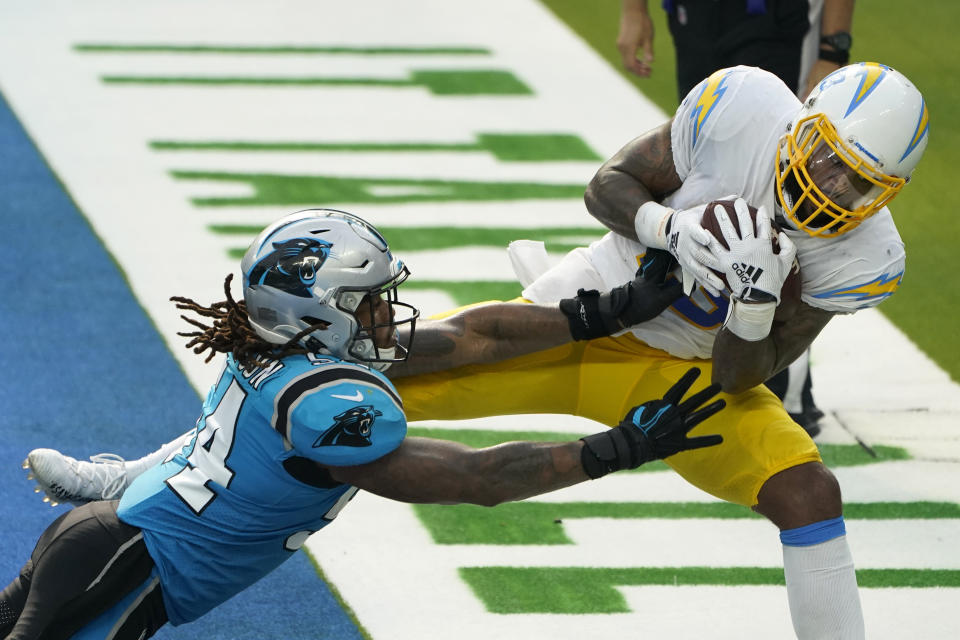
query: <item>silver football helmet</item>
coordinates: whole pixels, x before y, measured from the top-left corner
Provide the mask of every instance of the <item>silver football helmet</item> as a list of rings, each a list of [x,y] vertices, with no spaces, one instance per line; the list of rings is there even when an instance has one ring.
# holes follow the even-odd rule
[[[268,226],[255,238],[242,260],[244,295],[249,322],[260,337],[273,344],[284,344],[308,329],[296,342],[312,353],[326,353],[348,361],[367,363],[380,370],[407,358],[419,310],[397,300],[397,287],[410,275],[406,266],[392,254],[386,241],[372,225],[350,213],[326,209],[312,209],[293,213]],[[376,321],[373,302],[380,297],[388,304],[389,319]],[[410,324],[406,344],[399,344],[397,327]],[[358,309],[367,296],[369,313],[358,319]],[[391,337],[385,341],[382,337],[386,330]]]
[[[888,203],[905,185],[924,152],[928,141],[929,115],[923,96],[903,75],[891,68],[877,63],[863,62],[844,67],[827,76],[811,93],[780,143],[777,155],[777,197],[786,217],[795,227],[815,236],[839,235],[853,229]]]

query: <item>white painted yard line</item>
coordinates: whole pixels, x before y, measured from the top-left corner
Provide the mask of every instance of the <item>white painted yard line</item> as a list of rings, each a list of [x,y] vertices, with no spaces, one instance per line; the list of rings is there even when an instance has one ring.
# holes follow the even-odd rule
[[[417,270],[413,278],[426,279],[435,279],[444,281],[481,280],[517,282],[507,253],[504,248],[469,248],[403,252],[403,260]],[[519,296],[522,288],[518,282],[515,295]],[[561,256],[551,256],[551,260],[558,261]],[[429,314],[438,310],[423,310]]]
[[[875,308],[847,316],[835,316],[813,344],[814,383],[818,401],[832,410],[891,411],[918,410],[960,412],[960,385],[954,382]],[[955,433],[960,430],[960,420],[957,420]]]
[[[564,185],[585,185],[596,172],[600,162],[501,162],[489,153],[480,151],[462,152],[445,151],[419,152],[402,151],[388,152],[356,151],[349,152],[321,151],[273,152],[171,151],[163,150],[155,153],[171,167],[181,170],[349,177],[403,178],[439,180],[469,180],[515,182],[533,182]],[[198,195],[221,195],[214,190],[216,182],[195,190]],[[298,137],[274,135],[292,142],[307,142],[312,141],[302,131]],[[317,142],[331,142],[329,138],[316,138]],[[226,188],[224,184],[224,194],[233,195]],[[589,217],[583,217],[581,222],[589,222]],[[200,140],[211,140],[208,134]],[[444,142],[459,142],[456,138]]]
[[[365,217],[378,226],[416,227],[427,226],[472,227],[482,226],[516,228],[535,228],[539,226],[562,227],[597,227],[592,218],[585,213],[581,200],[545,200],[533,199],[522,201],[469,202],[436,202],[385,204],[366,204],[361,207],[347,207],[364,213]],[[295,206],[258,205],[247,207],[229,206],[204,208],[201,215],[212,223],[224,223],[264,225],[299,208]],[[184,200],[206,193],[185,182],[171,183],[170,188],[182,193]]]
[[[531,500],[539,502],[613,502],[628,501],[651,502],[718,502],[716,498],[689,484],[678,475],[669,471],[658,472],[620,473],[605,477],[599,482],[586,482],[539,496]]]
[[[784,589],[777,587],[630,587],[620,587],[631,608],[642,613],[623,620],[623,633],[632,638],[648,638],[662,636],[681,638],[709,638],[713,640],[742,640],[746,638],[783,639],[795,637],[789,619]],[[866,622],[866,636],[872,640],[898,640],[911,637],[921,637],[925,640],[950,640],[960,635],[960,621],[954,616],[943,614],[954,608],[960,593],[959,589],[861,589],[860,596]]]
[[[574,544],[558,545],[437,545],[431,553],[431,562],[452,566],[595,567],[625,568],[634,567],[782,567],[782,549],[772,523],[758,519],[660,519],[568,518],[560,525]],[[960,551],[956,544],[956,536],[960,530],[960,519],[937,520],[846,520],[857,569],[895,568],[944,569],[960,569]],[[898,555],[891,557],[890,545],[898,546]]]
[[[457,638],[584,638],[633,629],[643,638],[654,632],[680,632],[680,637],[700,637],[708,628],[710,638],[791,637],[784,589],[777,587],[620,587],[634,613],[609,615],[499,615],[487,613],[456,573],[462,566],[778,566],[779,546],[769,524],[762,521],[569,520],[565,525],[579,543],[575,546],[507,547],[433,545],[409,508],[369,495],[360,495],[337,522],[309,540],[307,545],[375,638],[421,638],[447,637],[438,631],[456,620]],[[960,559],[947,534],[956,521],[848,521],[859,568],[888,567],[891,546],[901,549],[910,541],[899,567],[956,567]],[[958,628],[952,618],[936,608],[958,597],[958,589],[861,590],[872,638],[896,638],[922,627],[923,638],[950,638],[948,630]],[[914,607],[931,614],[929,627],[920,617],[901,615]],[[883,609],[892,602],[898,602],[899,616]]]

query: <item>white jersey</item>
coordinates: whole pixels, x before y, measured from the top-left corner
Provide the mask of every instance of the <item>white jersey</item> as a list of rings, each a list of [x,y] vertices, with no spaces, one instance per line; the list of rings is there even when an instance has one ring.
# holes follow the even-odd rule
[[[800,109],[800,102],[776,76],[760,69],[741,66],[718,71],[695,87],[680,105],[673,120],[671,134],[674,162],[683,186],[664,199],[663,204],[679,211],[725,197],[740,196],[752,205],[773,212],[777,210],[775,194],[775,158],[778,141]],[[848,313],[877,304],[893,293],[902,279],[905,263],[904,247],[888,209],[884,208],[853,230],[836,238],[814,238],[802,231],[785,231],[796,245],[802,280],[801,300],[808,305],[836,313]],[[611,232],[587,248],[575,250],[524,290],[523,296],[535,302],[550,302],[575,295],[578,288],[606,290],[632,280],[647,247]],[[631,330],[643,342],[682,358],[710,358],[715,337],[727,315],[728,297],[714,297],[698,287],[689,298],[682,298],[656,318]]]

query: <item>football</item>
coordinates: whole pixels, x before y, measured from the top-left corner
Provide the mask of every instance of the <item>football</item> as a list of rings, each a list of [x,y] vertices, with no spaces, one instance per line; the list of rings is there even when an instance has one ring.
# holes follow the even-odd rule
[[[801,280],[799,263],[795,258],[793,265],[781,289],[780,300],[775,318],[781,321],[792,315],[796,310],[796,304],[800,303]],[[725,248],[730,249],[723,236],[715,212],[715,205],[723,206],[738,235],[742,237],[739,226],[738,218],[734,206],[734,199],[726,199],[709,202],[701,218],[701,226],[710,232]],[[753,230],[756,234],[756,219],[758,211],[755,207],[748,205],[749,212],[754,226]],[[772,239],[773,250],[775,254],[779,253],[779,245],[775,235]],[[780,226],[772,220],[771,225],[775,234],[781,230]],[[715,272],[724,281],[729,291],[729,286],[723,273]]]

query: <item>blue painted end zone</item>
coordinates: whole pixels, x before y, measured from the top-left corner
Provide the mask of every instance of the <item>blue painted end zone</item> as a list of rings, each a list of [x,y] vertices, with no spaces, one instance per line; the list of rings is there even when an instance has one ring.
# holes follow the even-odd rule
[[[45,446],[58,448],[79,457],[107,450],[134,458],[191,427],[200,409],[200,401],[133,295],[118,268],[35,148],[0,95],[0,250],[6,268],[0,280],[0,484],[4,488],[0,515],[0,585],[10,581],[28,557],[39,534],[65,507],[54,510],[40,501],[19,465],[30,449]],[[269,638],[353,639],[362,637],[303,554],[299,554],[273,574],[201,620],[185,627],[163,629],[156,638],[200,637],[209,640],[261,640]]]

